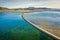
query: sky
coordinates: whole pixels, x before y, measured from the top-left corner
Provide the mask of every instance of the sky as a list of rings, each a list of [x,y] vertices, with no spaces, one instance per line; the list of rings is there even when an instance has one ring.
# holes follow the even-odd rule
[[[21,8],[34,7],[42,7],[55,8],[60,8],[60,0],[0,0],[0,7],[4,7],[11,8]]]

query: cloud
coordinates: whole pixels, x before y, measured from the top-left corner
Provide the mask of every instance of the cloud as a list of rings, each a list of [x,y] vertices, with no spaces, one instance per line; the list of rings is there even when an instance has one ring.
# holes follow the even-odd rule
[[[12,8],[25,7],[30,7],[28,6],[33,7],[45,7],[56,8],[60,8],[60,0],[0,0],[0,6],[9,7],[7,8]]]

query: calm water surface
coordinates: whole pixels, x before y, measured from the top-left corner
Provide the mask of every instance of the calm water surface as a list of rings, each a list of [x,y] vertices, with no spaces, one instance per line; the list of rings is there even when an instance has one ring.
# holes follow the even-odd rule
[[[30,24],[28,23],[24,20],[23,19],[21,16],[21,13],[17,13],[5,12],[0,12],[0,40],[54,40],[52,38],[45,34],[35,28]],[[42,14],[41,13],[41,15],[42,15]]]
[[[43,12],[38,12],[27,14],[24,15],[25,17],[29,19],[29,20],[33,22],[34,20],[34,23],[38,24],[38,25],[42,23],[43,22],[48,22],[53,23],[50,25],[54,26],[58,26],[56,27],[60,26],[60,12],[58,11],[45,11]],[[38,19],[38,20],[37,21],[37,19]]]

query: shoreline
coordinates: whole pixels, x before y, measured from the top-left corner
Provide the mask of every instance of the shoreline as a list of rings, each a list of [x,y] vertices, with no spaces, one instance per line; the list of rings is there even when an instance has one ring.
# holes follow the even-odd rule
[[[0,12],[15,12],[26,13],[31,13],[33,11],[29,10],[0,10]]]
[[[42,31],[52,37],[56,39],[56,40],[60,40],[60,38],[57,36],[56,36],[53,34],[47,31],[42,28],[41,28],[37,25],[31,22],[22,15],[23,19],[27,21],[29,23],[34,26],[38,29]]]

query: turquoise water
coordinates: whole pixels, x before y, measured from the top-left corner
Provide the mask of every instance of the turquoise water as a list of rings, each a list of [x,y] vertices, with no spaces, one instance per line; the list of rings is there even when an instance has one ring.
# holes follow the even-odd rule
[[[5,12],[0,12],[0,40],[54,40],[52,38],[45,34],[35,28],[30,24],[28,23],[24,20],[23,19],[21,16],[21,13],[17,13]]]
[[[52,26],[57,26],[57,27],[60,26],[60,12],[59,11],[44,11],[44,12],[35,12],[35,13],[26,14],[24,16],[29,19],[31,22],[34,22],[35,24],[38,24],[38,25],[41,24],[44,20],[45,22],[50,22],[50,23],[53,23],[51,24]],[[36,18],[36,20],[34,18]],[[37,19],[39,19],[38,21]],[[35,20],[35,21],[34,20]],[[37,20],[37,21],[36,20]]]

